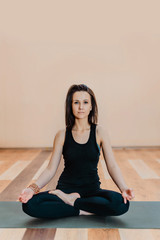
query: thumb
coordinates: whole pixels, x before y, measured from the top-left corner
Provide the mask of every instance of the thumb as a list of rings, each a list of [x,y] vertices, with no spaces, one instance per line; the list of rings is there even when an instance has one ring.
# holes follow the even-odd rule
[[[23,189],[21,193],[22,195],[24,193],[25,189]]]
[[[26,189],[23,189],[21,193],[22,196],[24,194]]]

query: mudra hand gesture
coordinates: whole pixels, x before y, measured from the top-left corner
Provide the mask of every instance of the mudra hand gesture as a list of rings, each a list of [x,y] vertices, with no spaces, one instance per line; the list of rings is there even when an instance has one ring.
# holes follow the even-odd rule
[[[124,199],[124,203],[126,204],[128,199],[129,200],[130,200],[134,198],[135,196],[132,188],[129,188],[122,191],[122,196]]]
[[[24,203],[28,202],[28,200],[32,198],[34,194],[34,191],[33,190],[29,188],[25,188],[25,190],[24,188],[19,196],[19,200],[18,198],[19,201]]]

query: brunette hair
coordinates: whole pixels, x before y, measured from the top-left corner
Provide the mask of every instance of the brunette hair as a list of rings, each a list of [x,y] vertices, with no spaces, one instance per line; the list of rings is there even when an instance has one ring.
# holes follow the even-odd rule
[[[83,84],[75,85],[76,84],[72,85],[71,85],[67,93],[65,104],[65,121],[66,127],[72,129],[73,126],[75,121],[75,118],[72,111],[72,100],[73,94],[77,91],[85,91],[89,93],[91,97],[91,101],[92,109],[89,114],[88,119],[89,124],[93,123],[97,124],[98,118],[98,108],[95,95],[93,91],[87,86]]]

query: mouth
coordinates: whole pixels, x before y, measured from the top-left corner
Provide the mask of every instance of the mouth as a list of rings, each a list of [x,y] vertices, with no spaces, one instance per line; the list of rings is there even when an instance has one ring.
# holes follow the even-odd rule
[[[77,112],[80,113],[85,113],[83,112]]]

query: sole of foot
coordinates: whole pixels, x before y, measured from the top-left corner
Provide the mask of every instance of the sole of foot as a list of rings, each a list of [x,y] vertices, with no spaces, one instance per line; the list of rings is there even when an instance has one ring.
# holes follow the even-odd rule
[[[88,212],[81,210],[80,211],[79,215],[94,215],[96,214]]]
[[[58,189],[51,191],[49,191],[50,194],[54,194],[58,196],[60,198],[66,203],[72,206],[73,206],[76,199],[79,198],[80,198],[80,194],[75,192],[76,193],[71,193],[67,194],[62,191]]]

